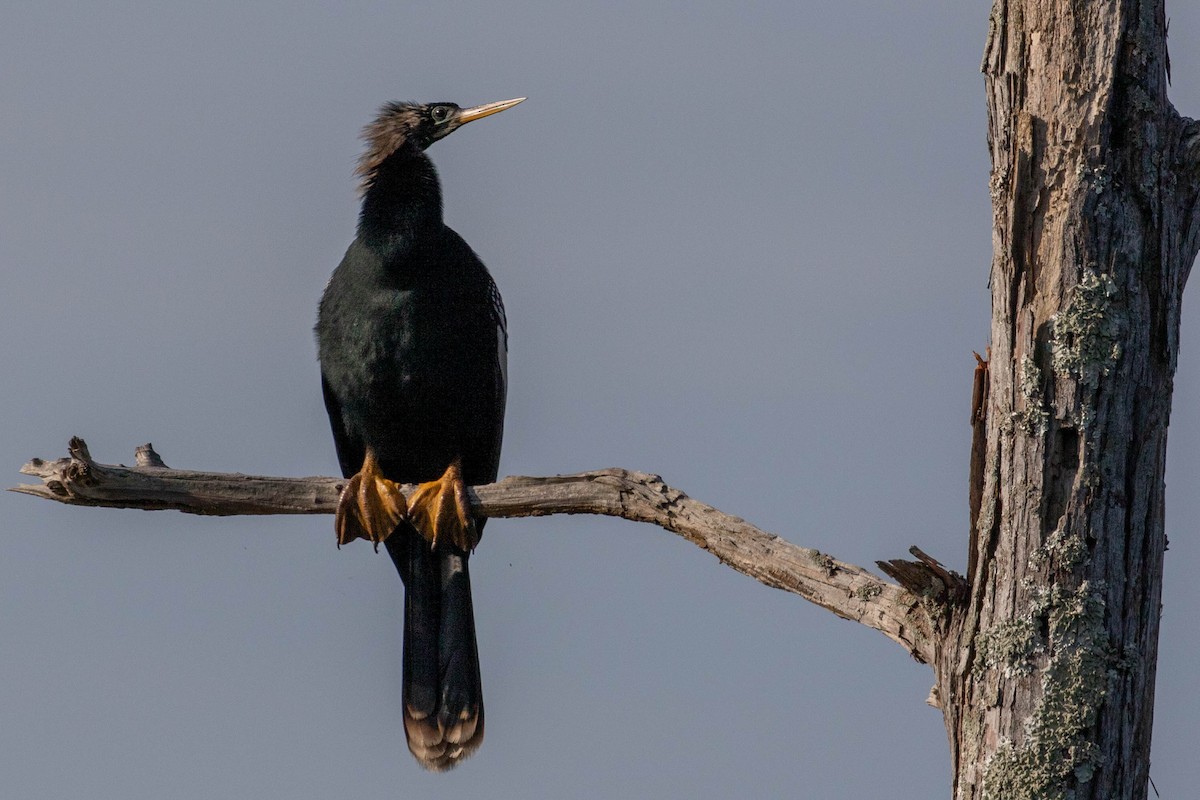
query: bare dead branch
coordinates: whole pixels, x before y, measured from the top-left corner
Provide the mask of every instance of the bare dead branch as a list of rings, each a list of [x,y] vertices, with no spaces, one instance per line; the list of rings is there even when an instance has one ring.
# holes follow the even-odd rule
[[[965,598],[969,590],[966,580],[955,572],[947,569],[938,561],[922,551],[914,545],[909,552],[918,559],[914,561],[896,559],[876,562],[879,569],[914,594],[944,603],[961,603]]]
[[[766,585],[792,592],[846,619],[862,623],[905,647],[914,658],[928,664],[934,658],[935,634],[928,608],[929,600],[871,574],[859,566],[841,562],[822,552],[796,545],[694,499],[664,483],[660,476],[618,469],[548,477],[511,477],[468,490],[475,513],[488,517],[520,517],[559,514],[600,514],[653,524],[677,534],[714,555],[722,563]],[[138,448],[138,467],[95,463],[82,439],[72,438],[69,457],[52,461],[33,459],[20,472],[40,478],[42,483],[17,486],[10,490],[73,505],[179,511],[210,515],[271,514],[333,514],[345,480],[327,477],[287,478],[168,469],[149,444]],[[401,487],[407,494],[415,487]]]

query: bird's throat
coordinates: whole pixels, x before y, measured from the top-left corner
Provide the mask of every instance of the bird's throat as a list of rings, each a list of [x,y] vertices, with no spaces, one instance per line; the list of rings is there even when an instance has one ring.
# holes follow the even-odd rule
[[[424,153],[414,147],[404,147],[383,161],[370,176],[364,193],[358,228],[359,238],[387,261],[405,254],[421,242],[436,240],[443,224],[441,194],[435,168]]]

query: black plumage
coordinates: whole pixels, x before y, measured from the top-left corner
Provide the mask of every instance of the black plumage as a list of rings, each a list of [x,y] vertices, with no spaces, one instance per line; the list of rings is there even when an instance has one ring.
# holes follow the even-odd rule
[[[338,510],[339,544],[357,537],[385,543],[405,585],[403,692],[406,737],[411,751],[425,767],[437,770],[450,768],[482,743],[484,713],[467,562],[485,521],[468,517],[462,486],[493,482],[497,474],[505,407],[507,332],[500,294],[483,263],[457,233],[443,223],[440,183],[424,148],[467,122],[515,105],[519,100],[466,109],[450,104],[389,104],[363,133],[368,145],[359,165],[363,198],[356,238],[332,276],[321,301],[316,329],[324,395],[342,472],[351,479]],[[393,484],[427,483],[409,499],[401,497]]]

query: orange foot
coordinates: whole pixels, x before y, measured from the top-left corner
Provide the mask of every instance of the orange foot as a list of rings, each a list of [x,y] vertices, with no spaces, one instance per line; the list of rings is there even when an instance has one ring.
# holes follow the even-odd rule
[[[380,543],[386,540],[406,513],[407,507],[405,498],[395,483],[382,475],[372,450],[368,448],[360,471],[351,477],[340,497],[335,515],[335,527],[339,547],[358,538],[366,539],[372,542],[377,550]]]
[[[470,504],[461,472],[460,460],[455,459],[439,480],[420,484],[409,500],[408,517],[411,524],[436,548],[440,540],[447,539],[454,545],[466,552],[473,551],[479,540],[474,520],[470,513]]]

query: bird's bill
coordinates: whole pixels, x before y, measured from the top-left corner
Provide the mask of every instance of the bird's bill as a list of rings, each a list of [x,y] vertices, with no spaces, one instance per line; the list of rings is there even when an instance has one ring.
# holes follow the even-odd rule
[[[498,113],[514,106],[524,101],[525,97],[518,98],[490,103],[462,110],[459,115],[458,120],[460,124],[464,124],[479,119]]]

